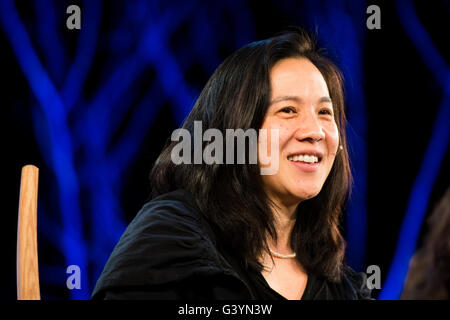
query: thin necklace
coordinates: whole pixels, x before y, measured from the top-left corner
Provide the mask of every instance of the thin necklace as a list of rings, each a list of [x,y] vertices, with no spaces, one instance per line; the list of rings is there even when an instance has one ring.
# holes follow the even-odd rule
[[[296,253],[295,252],[291,254],[282,254],[275,251],[270,248],[269,247],[270,252],[274,255],[280,258],[294,258],[296,257]]]

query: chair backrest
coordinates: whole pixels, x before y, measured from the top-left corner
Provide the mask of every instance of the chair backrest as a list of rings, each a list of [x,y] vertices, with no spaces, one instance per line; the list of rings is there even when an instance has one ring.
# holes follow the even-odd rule
[[[21,179],[19,202],[17,239],[17,258],[16,262],[17,282],[17,300],[40,300],[39,274],[38,269],[37,234],[37,202],[39,169],[32,165],[27,165],[22,168]]]

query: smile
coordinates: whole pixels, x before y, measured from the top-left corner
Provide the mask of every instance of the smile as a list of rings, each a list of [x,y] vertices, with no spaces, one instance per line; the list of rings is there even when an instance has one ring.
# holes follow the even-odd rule
[[[288,156],[288,160],[290,161],[297,162],[312,163],[316,163],[320,162],[321,158],[317,156],[313,155],[303,154],[299,154],[301,155],[294,155]]]

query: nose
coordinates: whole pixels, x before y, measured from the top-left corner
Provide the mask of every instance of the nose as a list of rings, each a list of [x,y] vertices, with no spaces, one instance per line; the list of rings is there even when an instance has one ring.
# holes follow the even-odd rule
[[[295,133],[295,138],[300,141],[311,142],[311,143],[319,141],[325,139],[325,133],[317,115],[313,112],[309,112],[302,117],[298,121],[297,129]]]

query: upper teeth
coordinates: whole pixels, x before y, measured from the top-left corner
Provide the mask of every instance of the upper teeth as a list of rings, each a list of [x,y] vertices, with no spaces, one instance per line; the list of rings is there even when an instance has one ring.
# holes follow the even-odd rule
[[[317,163],[319,158],[313,155],[293,155],[288,157],[288,160],[293,161],[299,161],[311,163]]]

